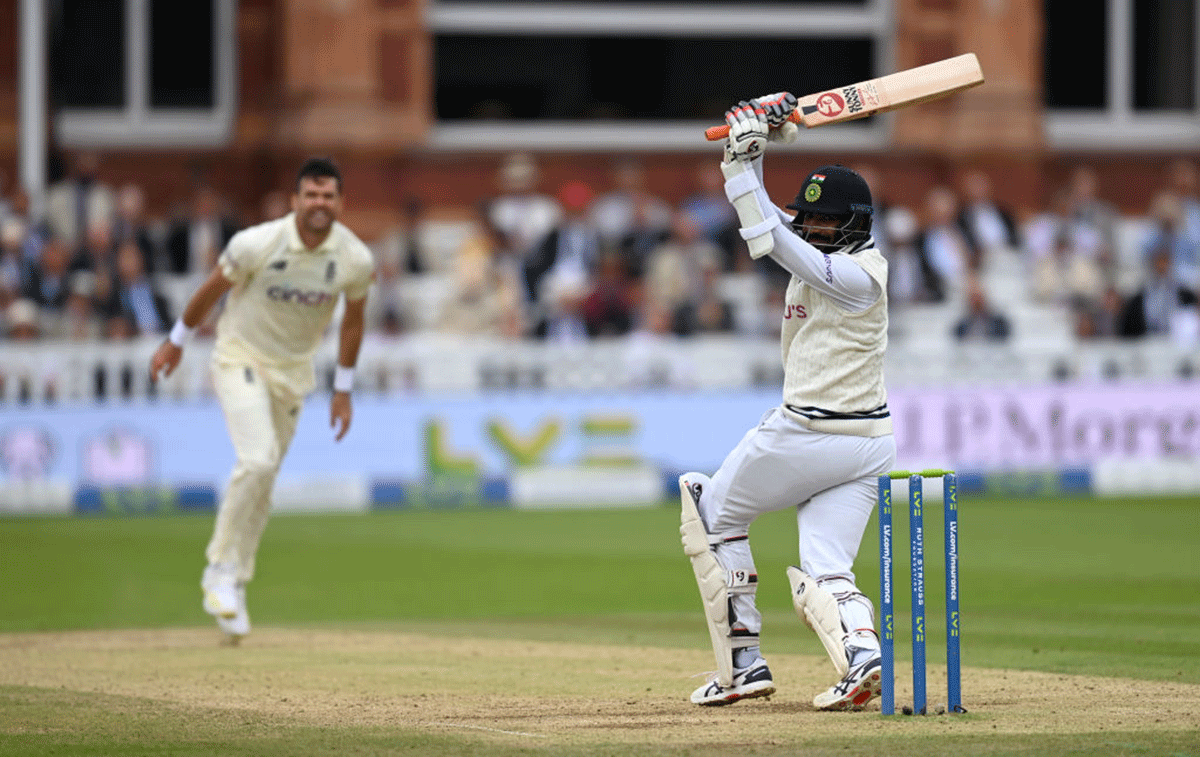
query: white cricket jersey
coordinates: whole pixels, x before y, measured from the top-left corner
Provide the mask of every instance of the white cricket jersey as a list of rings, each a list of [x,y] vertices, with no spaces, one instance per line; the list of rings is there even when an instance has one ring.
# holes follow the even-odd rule
[[[853,260],[877,285],[879,293],[873,303],[861,310],[851,310],[832,296],[794,274],[787,288],[781,335],[782,356],[785,373],[783,398],[785,411],[805,426],[820,432],[875,437],[893,433],[887,401],[883,363],[888,338],[887,285],[887,261],[878,250],[869,247],[858,252],[823,257]]]
[[[217,261],[224,276],[234,283],[218,321],[214,359],[220,363],[251,362],[273,383],[280,384],[299,396],[309,393],[315,385],[312,358],[331,319],[340,294],[353,302],[365,297],[373,275],[374,262],[368,247],[346,226],[336,221],[326,239],[315,249],[306,248],[300,240],[294,214],[242,230],[233,237]]]

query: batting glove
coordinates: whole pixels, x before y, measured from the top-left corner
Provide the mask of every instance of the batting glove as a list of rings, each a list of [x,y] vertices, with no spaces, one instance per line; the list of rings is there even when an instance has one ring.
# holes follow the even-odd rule
[[[769,95],[759,97],[750,101],[751,105],[760,108],[764,111],[768,125],[773,128],[779,127],[786,122],[797,105],[797,98],[789,92],[780,92]]]
[[[799,131],[795,123],[788,120],[797,105],[797,98],[789,92],[780,92],[770,95],[762,96],[751,101],[759,105],[765,112],[770,129],[768,135],[768,141],[773,142],[792,143],[797,137]]]
[[[748,162],[761,157],[766,146],[769,130],[769,126],[764,108],[757,107],[751,102],[741,101],[738,105],[726,112],[725,119],[730,128],[726,150],[726,162],[731,162],[730,158],[737,161]]]

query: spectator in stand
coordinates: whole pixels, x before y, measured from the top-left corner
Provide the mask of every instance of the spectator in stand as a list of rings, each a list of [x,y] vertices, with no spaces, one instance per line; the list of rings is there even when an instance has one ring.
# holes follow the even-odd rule
[[[1164,248],[1170,251],[1174,275],[1177,281],[1195,291],[1200,280],[1200,250],[1188,235],[1184,206],[1179,196],[1171,192],[1163,192],[1156,195],[1151,204],[1149,215],[1153,222],[1153,228],[1142,244],[1141,254],[1146,258],[1157,249]]]
[[[1116,287],[1108,286],[1098,302],[1076,297],[1071,303],[1071,309],[1074,320],[1074,334],[1077,339],[1084,341],[1111,339],[1118,336],[1121,316],[1124,305],[1124,301]]]
[[[146,214],[144,193],[140,186],[130,183],[122,186],[117,194],[116,217],[113,228],[115,244],[119,245],[129,242],[136,244],[143,257],[143,266],[146,271],[152,273],[161,265],[159,247]]]
[[[592,202],[589,215],[591,222],[598,232],[604,245],[621,249],[630,272],[636,278],[640,278],[645,257],[669,232],[672,218],[672,209],[668,203],[651,193],[646,186],[646,174],[641,162],[633,158],[620,158],[612,166],[614,188]]]
[[[1150,250],[1147,255],[1149,269],[1143,284],[1126,302],[1121,314],[1117,335],[1130,340],[1150,336],[1170,336],[1177,316],[1182,309],[1197,307],[1197,298],[1195,292],[1178,281],[1175,274],[1171,249],[1164,244]]]
[[[557,343],[581,343],[587,341],[590,336],[583,304],[591,292],[591,279],[586,271],[573,267],[560,267],[548,272],[540,288],[539,307],[541,318],[533,333],[538,338]]]
[[[888,261],[889,307],[894,309],[913,304],[939,302],[945,300],[945,285],[941,277],[930,262],[925,248],[919,245],[920,228],[915,214],[905,206],[893,206],[876,232],[882,241],[880,247]]]
[[[1182,159],[1172,163],[1169,170],[1168,187],[1179,197],[1183,219],[1183,232],[1196,248],[1200,250],[1200,179],[1196,162]]]
[[[66,303],[49,336],[54,339],[81,342],[97,341],[102,335],[100,320],[96,312],[94,301],[97,276],[89,271],[81,271],[72,275],[70,282],[70,290]]]
[[[601,245],[598,233],[589,220],[587,211],[593,196],[592,189],[582,181],[568,181],[560,189],[558,199],[563,213],[559,222],[523,260],[524,281],[533,312],[530,316],[534,335],[543,338],[559,338],[573,340],[586,338],[586,329],[580,309],[584,298],[591,289],[591,280],[599,261]]]
[[[1061,240],[1068,232],[1067,214],[1069,205],[1067,190],[1059,189],[1053,192],[1045,208],[1027,219],[1021,229],[1022,251],[1027,267],[1032,271],[1043,257],[1054,255]]]
[[[674,314],[673,330],[677,335],[686,336],[703,334],[732,333],[738,328],[733,304],[721,295],[718,285],[722,272],[719,262],[715,259],[710,258],[700,261],[701,273],[700,289],[694,300],[683,304]]]
[[[507,244],[524,256],[540,243],[548,233],[560,223],[562,212],[560,205],[554,198],[539,191],[540,170],[533,157],[525,153],[513,153],[506,158],[498,171],[497,180],[498,193],[489,203],[487,213],[491,225],[507,239]]]
[[[1111,282],[1115,277],[1116,255],[1116,224],[1118,216],[1116,209],[1099,196],[1099,182],[1094,170],[1087,166],[1080,166],[1072,173],[1066,190],[1065,215],[1071,237],[1071,244],[1077,253],[1090,256],[1099,268],[1106,281]]]
[[[32,274],[32,267],[23,254],[23,246],[26,234],[26,228],[23,220],[13,215],[0,222],[0,310],[4,309],[22,294]]]
[[[115,263],[115,257],[116,247],[114,239],[112,222],[107,220],[93,222],[88,226],[81,246],[74,251],[70,264],[70,271],[86,270],[96,272],[111,268]]]
[[[196,188],[186,212],[171,223],[167,232],[166,247],[168,271],[175,274],[207,274],[214,266],[218,256],[238,229],[237,222],[223,209],[221,197],[213,187],[202,185]]]
[[[739,226],[736,213],[724,192],[724,178],[718,167],[705,160],[698,164],[693,175],[694,188],[680,203],[678,209],[690,215],[698,226],[702,235],[717,246],[721,253],[718,261],[722,269],[732,271],[745,255],[745,244],[738,232]]]
[[[980,281],[977,276],[971,276],[967,284],[966,295],[967,311],[955,325],[954,336],[960,342],[1002,342],[1009,338],[1011,329],[1008,317],[992,308]]]
[[[670,236],[654,249],[647,260],[643,285],[647,296],[666,308],[672,315],[673,323],[677,323],[687,310],[693,310],[703,288],[705,268],[719,266],[723,256],[721,249],[704,234],[696,218],[689,213],[681,210],[675,212]]]
[[[116,299],[111,308],[118,316],[126,321],[137,335],[165,334],[172,322],[165,297],[158,292],[144,267],[144,259],[138,246],[132,242],[125,242],[118,250],[115,268],[116,275],[113,295]]]
[[[419,231],[425,208],[417,198],[408,198],[403,204],[401,217],[370,245],[376,264],[376,277],[368,294],[364,317],[369,331],[384,327],[387,318],[393,317],[406,326],[416,322],[426,322],[415,311],[411,298],[405,296],[404,283],[411,275],[424,274],[426,267],[419,239]],[[481,227],[486,221],[486,212],[478,223]]]
[[[959,214],[958,221],[973,244],[984,255],[995,252],[1010,252],[1020,249],[1020,239],[1015,219],[1011,211],[999,204],[994,195],[994,187],[990,176],[982,170],[975,169],[964,172],[960,180],[960,187],[963,198],[963,206]]]
[[[2,171],[0,171],[0,223],[12,214],[12,207],[8,199],[8,186],[7,175]]]
[[[71,258],[62,240],[51,237],[43,247],[40,264],[30,269],[30,276],[26,279],[22,296],[40,308],[55,314],[60,313],[64,307],[69,296],[71,276],[70,263]]]
[[[620,254],[611,248],[607,248],[602,252],[596,273],[593,278],[589,289],[580,306],[589,338],[606,338],[626,335],[633,329],[641,291],[631,277]]]
[[[5,309],[6,333],[7,338],[11,341],[27,342],[41,340],[41,330],[39,309],[36,303],[27,299],[19,299],[14,301]]]
[[[115,212],[115,199],[113,190],[99,179],[101,160],[97,152],[85,151],[72,156],[70,171],[66,177],[49,188],[46,199],[46,221],[49,233],[62,241],[70,250],[81,244],[86,231],[98,222],[111,223]]]
[[[926,196],[924,206],[924,224],[916,242],[917,247],[944,285],[947,292],[960,289],[964,286],[969,275],[978,272],[981,261],[980,251],[963,231],[957,220],[959,211],[957,198],[952,190],[945,186],[935,186]]]
[[[11,195],[9,217],[23,222],[25,231],[24,240],[22,244],[22,255],[27,264],[33,266],[37,265],[40,259],[43,245],[48,236],[48,227],[44,220],[40,221],[31,217],[29,196],[22,190],[18,189]]]
[[[1031,275],[1031,293],[1034,300],[1048,304],[1066,304],[1080,299],[1092,304],[1098,304],[1108,283],[1094,256],[1087,250],[1080,250],[1075,245],[1077,237],[1071,234],[1065,225],[1060,225],[1051,250],[1046,254],[1041,254],[1034,260]]]
[[[439,318],[439,326],[441,330],[468,336],[496,337],[510,339],[520,338],[524,331],[524,287],[519,268],[510,264],[510,254],[503,246],[500,235],[486,223],[478,225],[478,233],[468,238],[454,256],[451,289]]]

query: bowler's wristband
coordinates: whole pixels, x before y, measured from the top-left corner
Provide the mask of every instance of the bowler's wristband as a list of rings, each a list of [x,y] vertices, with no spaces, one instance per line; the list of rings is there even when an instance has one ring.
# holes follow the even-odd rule
[[[187,327],[181,317],[176,322],[171,330],[168,338],[171,343],[178,347],[183,347],[187,341],[191,338],[196,329]]]
[[[335,369],[333,384],[333,388],[335,392],[349,392],[353,389],[354,381],[354,368],[349,368],[338,365]]]

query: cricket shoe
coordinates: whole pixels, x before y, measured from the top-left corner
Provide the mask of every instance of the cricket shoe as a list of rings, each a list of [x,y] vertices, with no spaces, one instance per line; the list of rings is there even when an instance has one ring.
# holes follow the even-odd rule
[[[864,709],[867,703],[880,694],[882,686],[881,658],[876,655],[851,668],[838,683],[815,697],[813,701],[814,707],[821,710],[837,711],[852,710],[856,711]]]
[[[207,565],[202,578],[203,605],[206,612],[219,619],[233,620],[237,615],[239,602],[238,595],[238,585],[234,569],[230,566],[218,563]]]
[[[691,696],[691,701],[697,705],[708,706],[718,706],[730,704],[745,699],[770,696],[776,691],[771,673],[764,659],[758,656],[747,668],[735,669],[732,686],[724,688],[716,679],[715,675],[704,685],[696,689]]]
[[[237,611],[233,618],[227,618],[217,615],[216,620],[219,628],[226,636],[226,642],[231,645],[237,645],[243,637],[249,634],[251,626],[246,605],[246,590],[244,584],[239,583],[235,587]]]

